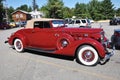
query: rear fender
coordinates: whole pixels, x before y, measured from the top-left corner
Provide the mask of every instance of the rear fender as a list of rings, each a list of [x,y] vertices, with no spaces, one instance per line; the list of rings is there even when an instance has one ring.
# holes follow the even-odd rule
[[[18,38],[19,40],[20,38],[23,44],[23,47],[26,48],[29,42],[29,40],[27,40],[27,38],[22,34],[15,34],[15,36],[14,36],[12,44],[14,45],[14,40]]]

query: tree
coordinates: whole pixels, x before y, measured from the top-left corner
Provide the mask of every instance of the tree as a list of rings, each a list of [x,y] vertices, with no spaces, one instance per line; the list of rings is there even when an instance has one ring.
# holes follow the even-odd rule
[[[12,21],[12,17],[11,12],[12,14],[15,10],[11,5],[8,9],[8,17],[10,21]]]
[[[27,11],[30,12],[32,11],[32,7],[30,6],[29,6]]]
[[[120,9],[119,7],[116,11],[116,16],[120,16]]]
[[[88,13],[87,4],[82,3],[78,4],[80,3],[76,3],[75,8],[74,12],[75,10],[75,16],[83,18],[85,18],[89,16]]]
[[[100,2],[97,0],[91,0],[88,5],[88,7],[89,13],[92,19],[97,20],[102,19],[103,16],[101,14],[101,8],[102,10],[101,6],[101,2]]]
[[[3,18],[5,14],[5,10],[3,9],[3,5],[2,1],[4,0],[0,0],[0,22],[4,21],[3,20]]]
[[[42,11],[43,9],[46,14],[46,17],[55,18],[63,18],[63,5],[64,5],[62,1],[63,0],[48,0],[48,1],[47,5],[43,6],[42,9]]]
[[[74,15],[74,11],[71,9],[67,7],[64,7],[63,10],[63,18],[70,18]]]
[[[15,10],[21,10],[28,11],[28,7],[25,3],[25,5],[22,5]]]
[[[103,0],[102,5],[103,8],[101,9],[103,9],[101,13],[102,13],[103,16],[104,14],[104,19],[108,19],[113,18],[114,14],[115,14],[114,7],[112,6],[114,6],[111,1],[112,0]]]
[[[29,12],[33,11],[31,10],[33,9],[29,6],[25,4],[23,5],[19,6],[21,7],[16,8],[16,10],[21,10]],[[37,4],[36,7],[38,8]]]

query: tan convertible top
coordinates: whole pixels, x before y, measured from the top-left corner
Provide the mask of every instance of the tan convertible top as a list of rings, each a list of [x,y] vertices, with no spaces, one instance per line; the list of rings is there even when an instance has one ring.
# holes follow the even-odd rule
[[[25,28],[33,28],[34,22],[37,21],[46,21],[57,20],[61,20],[63,19],[59,19],[47,18],[40,18],[36,19],[32,19],[26,22],[28,23],[26,24]]]

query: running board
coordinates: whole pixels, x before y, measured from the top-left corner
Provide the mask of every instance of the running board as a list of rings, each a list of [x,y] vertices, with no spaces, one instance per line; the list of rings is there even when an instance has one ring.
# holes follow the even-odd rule
[[[54,53],[56,51],[54,50],[44,50],[39,48],[35,48],[30,47],[26,48],[24,49],[26,49],[34,51],[42,52],[47,53]]]

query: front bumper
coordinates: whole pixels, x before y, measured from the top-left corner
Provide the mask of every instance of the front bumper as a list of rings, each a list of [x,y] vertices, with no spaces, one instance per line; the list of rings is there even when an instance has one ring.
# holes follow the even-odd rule
[[[113,46],[113,48],[111,52],[107,52],[104,58],[102,60],[101,58],[100,64],[102,64],[102,65],[109,61],[111,57],[115,54],[115,46]]]

